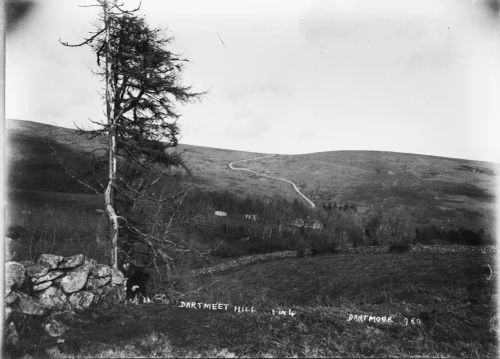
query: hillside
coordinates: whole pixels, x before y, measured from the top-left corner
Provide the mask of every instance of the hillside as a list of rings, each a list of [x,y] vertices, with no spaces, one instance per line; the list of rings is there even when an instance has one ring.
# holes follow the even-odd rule
[[[365,151],[334,151],[299,155],[277,155],[271,158],[245,162],[243,166],[265,174],[287,178],[295,182],[306,195],[314,200],[318,208],[327,203],[342,204],[354,204],[361,214],[378,207],[382,211],[399,210],[408,215],[416,226],[432,224],[446,229],[462,226],[476,230],[482,228],[492,235],[494,226],[495,200],[494,188],[497,171],[492,163],[401,153]],[[75,130],[27,121],[9,120],[8,127],[9,150],[7,154],[9,172],[8,181],[10,193],[22,197],[34,191],[40,196],[42,192],[84,193],[85,189],[65,174],[46,142],[48,138],[58,152],[72,163],[84,163],[84,158],[101,145],[98,140],[88,141],[76,135]],[[245,172],[229,170],[228,162],[254,157],[262,154],[195,146],[182,144],[177,150],[181,152],[193,175],[184,177],[184,181],[208,191],[228,191],[242,197],[251,196],[262,198],[281,196],[291,201],[301,199],[289,184]],[[95,205],[99,206],[99,200],[95,198]]]
[[[171,239],[188,242],[197,252],[169,252],[173,259],[156,269],[147,285],[149,294],[162,294],[169,301],[141,305],[117,304],[109,308],[95,307],[74,315],[59,314],[57,318],[70,327],[61,342],[40,330],[43,318],[24,321],[18,318],[19,343],[6,349],[13,358],[28,354],[36,357],[44,353],[49,357],[149,357],[237,356],[372,357],[493,357],[496,350],[494,314],[494,286],[497,269],[491,255],[480,251],[460,253],[434,251],[438,246],[429,245],[430,253],[409,251],[409,243],[486,244],[493,239],[495,199],[493,193],[496,172],[493,164],[481,162],[409,154],[361,151],[340,151],[291,156],[281,155],[236,164],[259,173],[231,170],[228,163],[256,157],[262,154],[182,145],[176,150],[181,151],[191,174],[180,170],[182,183],[196,187],[177,210]],[[41,252],[68,255],[79,253],[108,264],[107,218],[102,213],[102,197],[91,193],[67,175],[56,158],[62,158],[72,170],[84,170],[92,155],[103,144],[78,138],[73,130],[30,122],[11,121],[9,127],[8,219],[18,261],[37,258]],[[235,263],[249,254],[285,251],[292,252],[292,257],[230,267],[224,263]],[[289,183],[264,177],[259,174],[289,179],[299,186],[301,191],[316,203],[314,211],[302,200]],[[298,228],[292,223],[308,215],[323,222],[323,228]],[[448,230],[445,237],[436,236],[435,227],[419,238],[416,229],[432,225]],[[225,302],[230,310],[204,310],[195,305]],[[401,224],[410,224],[401,241],[383,229],[397,230]],[[373,227],[386,248],[397,248],[389,253],[378,251],[382,246],[374,247]],[[156,215],[149,208],[140,218],[146,223]],[[372,225],[371,218],[380,212],[385,220]],[[227,267],[223,272],[204,271],[216,265]],[[216,217],[213,210],[227,210],[228,217]],[[168,214],[153,224],[163,226],[170,218]],[[357,246],[351,254],[344,250],[345,243]],[[246,219],[246,213],[256,213],[258,220]],[[377,252],[355,253],[359,249],[377,249]],[[241,307],[254,308],[253,312],[239,312]],[[158,187],[172,185],[165,180]]]
[[[473,228],[493,229],[495,206],[495,165],[491,163],[412,154],[366,151],[336,151],[292,156],[280,156],[248,163],[247,167],[264,173],[291,178],[302,187],[303,192],[320,204],[333,202],[342,203],[354,203],[361,211],[379,206],[383,211],[397,209],[407,212],[419,226],[433,224],[447,228],[463,225]]]

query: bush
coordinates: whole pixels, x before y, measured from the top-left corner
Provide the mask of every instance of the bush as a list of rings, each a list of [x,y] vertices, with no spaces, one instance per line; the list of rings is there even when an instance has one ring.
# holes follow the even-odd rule
[[[442,231],[435,226],[425,226],[427,227],[415,228],[415,242],[426,245],[435,244],[442,242],[446,242],[446,232]]]
[[[284,238],[277,236],[272,236],[274,237],[263,239],[258,237],[250,239],[247,243],[247,250],[249,254],[253,254],[268,253],[277,251],[290,250],[293,246],[290,240],[286,238]]]
[[[488,236],[482,228],[477,231],[461,227],[456,230],[443,230],[439,229],[434,226],[428,226],[416,229],[415,234],[415,242],[423,244],[448,244],[471,245],[483,245],[488,244],[489,240]]]
[[[312,240],[311,247],[311,254],[314,256],[319,254],[334,253],[338,253],[338,243],[333,238],[329,237],[317,237]]]
[[[463,228],[459,228],[457,232],[452,230],[448,232],[446,236],[448,241],[453,244],[460,244],[477,246],[478,245],[483,245],[487,243],[486,237],[484,231],[482,229],[477,232],[467,229]]]
[[[407,240],[401,240],[396,242],[395,242],[390,245],[389,250],[390,253],[404,253],[409,252],[409,251],[411,248],[410,242]]]
[[[229,244],[226,242],[219,247],[214,251],[214,255],[218,257],[227,258],[237,257],[242,256],[248,254],[247,252],[237,246]]]
[[[301,248],[297,250],[297,254],[296,256],[297,258],[301,258],[305,257],[305,248]]]

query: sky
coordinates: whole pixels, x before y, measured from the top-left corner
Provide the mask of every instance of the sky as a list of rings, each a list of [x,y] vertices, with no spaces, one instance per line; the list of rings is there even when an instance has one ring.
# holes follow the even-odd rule
[[[185,69],[183,82],[199,91],[208,91],[201,101],[180,107],[181,143],[267,153],[292,154],[339,150],[369,150],[392,151],[500,162],[500,100],[500,7],[496,0],[348,0],[344,1],[270,0],[142,0],[141,12],[152,26],[161,28],[176,39],[170,48],[190,60]],[[57,41],[79,42],[94,28],[98,9],[94,7],[78,7],[92,1],[52,0],[23,1],[32,4],[7,31],[6,52],[6,117],[70,127],[90,125],[90,120],[103,120],[102,83],[91,71],[95,66],[95,55],[87,48],[66,48]],[[124,1],[129,8],[135,7],[139,1]]]

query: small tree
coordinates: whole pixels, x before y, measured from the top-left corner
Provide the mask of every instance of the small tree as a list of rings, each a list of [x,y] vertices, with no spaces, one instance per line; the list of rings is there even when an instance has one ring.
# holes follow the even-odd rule
[[[107,164],[107,182],[103,189],[105,209],[109,222],[109,235],[112,245],[111,261],[114,268],[118,268],[118,241],[120,229],[124,226],[133,227],[124,214],[132,199],[137,198],[144,189],[158,181],[158,177],[147,182],[144,173],[161,173],[156,164],[160,164],[164,167],[183,165],[180,156],[167,152],[168,148],[177,146],[179,130],[176,121],[180,115],[176,112],[175,104],[185,103],[197,98],[202,94],[191,91],[191,87],[181,85],[181,74],[186,60],[170,52],[167,48],[173,38],[163,36],[161,30],[150,28],[144,19],[136,14],[138,9],[130,11],[124,10],[115,1],[105,0],[97,0],[97,5],[101,10],[96,31],[81,43],[77,44],[61,43],[71,47],[89,45],[96,54],[97,64],[97,75],[101,77],[104,83],[105,120],[99,121],[92,121],[97,128],[80,131],[91,138],[100,137],[106,138],[106,155],[99,159]]]
[[[395,208],[397,209],[392,209],[384,213],[383,217],[380,222],[379,227],[379,237],[383,243],[381,244],[390,244],[403,241],[408,241],[412,239],[411,237],[414,233],[414,229],[411,223],[411,218],[409,214],[403,210]]]
[[[372,211],[371,211],[365,220],[364,230],[366,238],[366,243],[370,245],[380,245],[383,240],[382,235],[382,222],[384,218],[383,212],[381,208],[376,208]]]

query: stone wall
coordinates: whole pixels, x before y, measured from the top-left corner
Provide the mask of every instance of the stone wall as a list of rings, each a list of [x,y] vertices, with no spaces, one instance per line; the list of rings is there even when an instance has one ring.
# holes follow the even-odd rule
[[[49,254],[42,254],[36,263],[29,261],[16,262],[12,261],[6,263],[5,293],[6,319],[13,310],[28,315],[42,315],[48,312],[56,312],[78,310],[87,308],[98,303],[102,304],[117,301],[123,301],[125,294],[125,282],[124,275],[119,270],[115,270],[106,265],[97,263],[95,260],[87,258],[82,254],[65,257]]]
[[[455,253],[478,254],[496,254],[496,249],[494,245],[477,246],[459,245],[417,245],[412,247],[411,252],[418,253]]]
[[[255,263],[273,259],[291,257],[297,257],[297,251],[293,250],[288,250],[262,254],[258,254],[242,257],[212,266],[191,271],[191,275],[197,275],[211,273],[222,272],[227,270],[236,268]]]
[[[412,245],[409,251],[411,253],[425,253],[448,254],[458,253],[469,254],[494,254],[496,251],[493,245],[480,246],[458,245],[426,245],[419,244],[415,245]],[[387,244],[380,246],[366,246],[347,249],[341,252],[355,254],[367,254],[388,253],[390,248]]]
[[[256,263],[281,258],[294,257],[298,257],[298,251],[292,250],[281,251],[263,254],[256,254],[238,258],[231,260],[209,267],[193,270],[189,273],[192,275],[198,275],[212,273],[218,273]],[[452,245],[418,245],[411,246],[409,253],[425,253],[448,254],[458,253],[469,254],[493,254],[497,252],[494,245],[482,246]],[[376,254],[389,253],[390,245],[382,245],[380,246],[364,246],[353,248],[352,247],[339,250],[339,253],[355,254]],[[310,249],[306,249],[303,254],[305,256],[310,256],[312,253]]]

